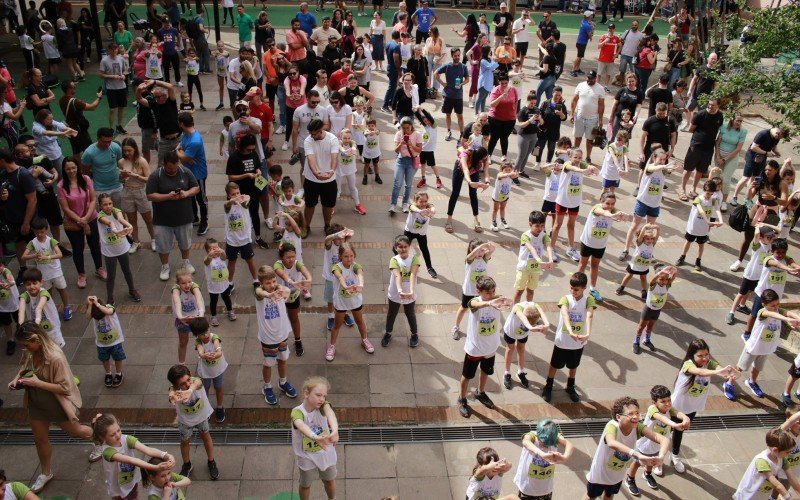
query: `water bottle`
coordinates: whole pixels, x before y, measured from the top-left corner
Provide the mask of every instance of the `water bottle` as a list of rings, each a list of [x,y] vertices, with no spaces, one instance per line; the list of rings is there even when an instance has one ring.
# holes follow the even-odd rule
[[[456,89],[460,89],[461,85],[462,79],[461,77],[456,77],[455,82],[455,87]]]

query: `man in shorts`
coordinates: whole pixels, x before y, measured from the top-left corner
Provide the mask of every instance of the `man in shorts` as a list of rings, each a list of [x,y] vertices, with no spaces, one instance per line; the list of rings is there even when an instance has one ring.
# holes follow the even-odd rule
[[[514,45],[517,57],[519,58],[521,65],[524,65],[524,61],[529,47],[530,36],[529,27],[532,23],[528,9],[523,9],[520,19],[515,20],[512,26],[512,32],[514,36]]]
[[[109,114],[109,127],[114,129],[117,133],[128,134],[122,126],[124,116],[124,112],[127,105],[127,85],[125,81],[124,67],[126,62],[123,56],[117,53],[118,44],[111,42],[107,47],[107,55],[100,61],[99,74],[105,81],[106,94],[108,98]],[[116,128],[114,128],[114,115],[116,109]]]
[[[717,135],[723,123],[723,114],[719,108],[719,103],[715,98],[708,102],[706,109],[695,114],[692,118],[689,130],[692,134],[689,148],[684,161],[684,170],[681,183],[681,200],[686,202],[686,186],[691,172],[695,172],[691,191],[689,194],[693,199],[696,195],[696,189],[701,178],[706,177],[713,157]]]
[[[330,225],[338,193],[335,171],[338,166],[340,149],[339,142],[335,135],[325,130],[323,121],[316,118],[311,120],[307,127],[308,134],[303,143],[303,148],[305,153],[303,174],[304,178],[304,197],[306,205],[304,211],[306,227],[302,230],[302,238],[307,237],[316,206],[321,202],[325,229]]]
[[[577,55],[573,63],[573,69],[571,73],[572,78],[584,73],[580,68],[581,62],[585,55],[586,47],[593,37],[594,24],[590,20],[594,14],[590,9],[583,12],[583,18],[581,22],[576,40]]]
[[[435,76],[436,80],[443,88],[444,101],[442,107],[442,111],[445,115],[447,131],[446,141],[452,140],[451,125],[451,113],[455,112],[457,118],[459,129],[459,134],[464,130],[463,113],[463,88],[465,84],[469,83],[469,74],[466,66],[460,62],[460,49],[454,47],[450,49],[452,61],[438,69]],[[445,81],[442,81],[441,75],[445,75]]]
[[[114,132],[111,128],[101,127],[96,132],[97,141],[88,147],[81,155],[81,163],[90,169],[96,196],[106,193],[110,196],[115,207],[120,207],[122,196],[122,184],[119,178],[118,160],[122,158],[122,150],[120,144],[112,140]]]
[[[583,137],[587,137],[586,152],[586,161],[591,163],[591,158],[593,130],[598,126],[602,126],[605,103],[605,89],[597,83],[597,72],[591,69],[587,74],[587,80],[578,84],[575,89],[575,93],[571,102],[571,116],[570,120],[574,125],[573,135],[574,139],[574,147],[579,148]]]
[[[597,68],[598,82],[603,86],[608,93],[608,86],[610,83],[612,74],[616,69],[614,65],[616,58],[620,51],[622,44],[620,39],[615,33],[615,24],[611,22],[608,26],[608,32],[600,36],[599,41],[598,70]]]

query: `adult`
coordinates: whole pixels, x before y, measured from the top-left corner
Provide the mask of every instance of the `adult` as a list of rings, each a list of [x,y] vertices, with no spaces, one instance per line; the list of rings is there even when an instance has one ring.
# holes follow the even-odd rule
[[[78,31],[80,35],[80,53],[78,57],[78,63],[82,71],[85,70],[85,64],[90,60],[92,43],[96,43],[94,31],[94,24],[88,8],[83,7],[80,12],[78,22]]]
[[[576,148],[580,147],[583,137],[587,137],[586,146],[586,161],[591,163],[591,153],[593,145],[593,132],[595,128],[602,124],[605,106],[604,88],[597,83],[597,73],[591,69],[587,74],[587,80],[576,85],[575,92],[570,107],[571,121],[574,125],[573,135],[574,139],[573,144]]]
[[[494,59],[499,65],[498,72],[507,73],[511,70],[513,62],[516,58],[516,52],[512,45],[512,41],[511,37],[506,37],[501,45],[495,48],[494,53]]]
[[[538,135],[537,143],[535,148],[536,154],[536,161],[535,168],[538,169],[544,152],[545,144],[547,147],[547,163],[551,162],[553,158],[557,141],[561,136],[560,128],[562,123],[567,120],[568,112],[563,95],[563,90],[559,85],[553,88],[553,97],[541,103],[541,114],[544,122]],[[520,176],[525,177],[528,175],[523,172]]]
[[[653,145],[658,144],[666,151],[667,158],[671,158],[677,141],[677,125],[674,119],[668,112],[668,106],[664,103],[659,103],[656,107],[656,111],[654,115],[646,119],[642,126],[642,133],[640,139],[640,155],[639,153],[640,171],[637,183],[636,192],[638,192],[638,186],[644,173],[644,170],[651,156]]]
[[[517,116],[517,126],[520,128],[517,134],[518,154],[514,169],[523,177],[529,178],[528,174],[524,172],[525,166],[529,158],[533,153],[538,140],[539,129],[545,124],[541,114],[541,110],[537,107],[536,92],[532,90],[528,93],[525,106],[521,106]],[[511,179],[514,184],[519,185],[519,179]]]
[[[195,270],[189,260],[193,216],[191,199],[199,193],[198,183],[190,170],[180,166],[178,154],[174,149],[165,153],[162,166],[152,172],[148,178],[146,185],[147,198],[153,203],[153,218],[156,241],[156,250],[159,254],[161,265],[159,277],[162,281],[167,281],[170,277],[169,257],[173,244],[176,240],[182,259],[182,268],[193,274]]]
[[[261,196],[261,190],[255,185],[255,180],[261,176],[260,170],[261,160],[256,150],[257,138],[251,134],[245,134],[234,144],[235,148],[228,158],[225,172],[229,181],[234,182],[238,185],[241,193],[250,196],[251,201]],[[248,210],[256,237],[255,243],[259,248],[268,249],[268,244],[261,238],[261,227],[257,203],[249,203]],[[238,103],[236,107],[242,107]]]
[[[178,44],[180,39],[180,35],[177,29],[172,26],[169,18],[162,19],[162,28],[156,32],[158,38],[161,43],[162,57],[162,68],[164,81],[170,83],[170,66],[173,69],[175,81],[178,86],[182,86],[180,71],[180,61],[178,51]]]
[[[353,53],[351,67],[357,78],[357,84],[367,90],[369,90],[371,79],[373,57],[362,42],[356,45]],[[425,68],[427,71],[427,62],[425,62]]]
[[[540,82],[536,90],[537,96],[538,101],[544,93],[548,100],[552,98],[553,92],[558,76],[557,70],[558,62],[553,53],[553,43],[549,42],[545,48],[544,55],[538,66]]]
[[[638,53],[639,44],[645,35],[639,31],[639,20],[633,20],[629,29],[624,32],[621,38],[622,46],[620,53],[620,62],[618,79],[621,83],[623,77],[629,71],[634,71],[634,66],[633,62]]]
[[[152,205],[146,195],[146,183],[150,174],[149,162],[140,153],[136,141],[132,138],[125,138],[122,142],[123,157],[119,160],[118,165],[120,169],[120,177],[123,183],[122,201],[120,207],[132,228],[131,235],[132,241],[129,253],[135,253],[141,246],[139,235],[138,217],[140,213],[151,239],[151,250],[156,252],[155,235],[152,219]]]
[[[719,102],[715,99],[710,99],[706,108],[693,116],[689,130],[692,134],[689,147],[684,162],[684,170],[681,183],[681,201],[688,201],[686,194],[686,186],[691,172],[695,172],[692,189],[688,194],[693,200],[697,195],[696,190],[700,179],[707,176],[709,167],[713,158],[716,139],[724,121],[723,113],[719,110]]]
[[[258,60],[262,61],[262,65],[266,68],[266,63],[269,59],[262,59],[264,51],[269,49],[267,41],[275,39],[275,30],[270,22],[266,11],[262,10],[258,15],[255,22],[255,44],[256,56]]]
[[[780,157],[777,146],[783,136],[783,130],[777,126],[759,131],[756,135],[745,153],[745,164],[742,178],[738,182],[733,194],[731,201],[731,206],[736,206],[738,193],[743,187],[749,183],[752,178],[760,176],[769,158]]]
[[[0,208],[2,212],[2,218],[12,229],[11,234],[7,236],[11,241],[3,241],[3,243],[14,243],[17,257],[20,267],[20,276],[26,265],[21,259],[27,244],[33,237],[30,227],[30,223],[37,211],[36,183],[30,171],[16,164],[15,156],[8,150],[0,148],[0,202]]]
[[[418,85],[414,83],[415,79],[414,75],[410,73],[405,73],[402,78],[402,83],[401,87],[397,89],[393,102],[394,123],[401,125],[404,118],[409,118],[413,125],[413,117],[419,107],[419,90]]]
[[[554,57],[556,61],[555,72],[556,70],[556,79],[560,78],[563,72],[566,62],[566,44],[560,41],[560,30],[554,29],[551,34],[552,42],[552,49],[547,49]]]
[[[716,80],[719,78],[719,71],[717,67],[718,59],[716,52],[713,52],[708,56],[706,65],[697,69],[690,82],[688,93],[690,97],[688,107],[689,111],[694,111],[698,107],[700,98],[703,96],[710,95],[714,88]],[[684,126],[688,127],[688,123]]]
[[[491,56],[491,51],[488,36],[481,33],[473,45],[469,49],[467,55],[467,60],[470,73],[470,87],[469,91],[470,107],[477,106],[477,98],[479,94],[481,65],[485,53],[487,58],[489,63],[492,63]],[[491,89],[493,80],[489,83],[489,87],[484,97],[484,107],[485,105],[485,98]],[[485,47],[488,49],[486,52],[482,49]]]
[[[229,126],[228,133],[228,144],[230,153],[239,148],[239,143],[245,136],[251,136],[258,138],[263,128],[263,124],[261,119],[250,115],[250,107],[247,101],[242,100],[235,103],[234,110],[234,115],[235,121]],[[265,153],[261,141],[256,140],[256,153],[259,159],[259,166],[264,165]]]
[[[480,33],[475,15],[471,13],[467,15],[463,29],[459,31],[455,28],[451,28],[453,32],[465,40],[463,51],[462,62],[466,64],[467,63],[470,50],[475,44]]]
[[[376,11],[373,15],[373,19],[370,23],[369,33],[371,48],[372,46],[372,58],[375,62],[376,66],[376,71],[383,71],[383,62],[385,58],[384,52],[385,34],[387,27],[386,22],[383,20],[380,12]]]
[[[322,121],[326,130],[329,129],[330,125],[326,109],[321,105],[321,97],[314,91],[309,91],[307,102],[297,108],[293,114],[292,135],[292,149],[293,153],[301,161],[301,166],[305,164],[305,156],[308,151],[304,148],[305,142],[310,133],[309,126],[312,121],[317,120]]]
[[[693,16],[689,14],[686,5],[685,5],[680,8],[679,12],[668,20],[671,25],[675,25],[678,27],[678,31],[681,41],[685,43],[689,41],[691,33],[691,28],[694,20]]]
[[[149,164],[151,161],[151,151],[156,150],[158,138],[156,121],[152,104],[156,98],[149,87],[142,94],[142,98],[150,102],[150,106],[145,106],[137,105],[137,111],[136,116],[137,124],[141,130],[140,147],[141,154]]]
[[[40,153],[46,156],[61,177],[61,167],[64,157],[63,153],[58,142],[58,137],[76,137],[77,131],[67,126],[62,122],[55,120],[52,113],[48,110],[41,110],[36,114],[32,127],[32,134],[35,139],[36,145]]]
[[[76,59],[80,56],[79,41],[79,33],[77,29],[77,24],[73,21],[68,22],[64,19],[58,19],[56,25],[56,29],[55,34],[59,50],[62,58],[74,79],[82,82],[85,78],[85,74],[78,65]]]
[[[644,95],[638,91],[637,84],[637,76],[629,72],[626,76],[626,85],[618,90],[615,96],[610,113],[610,120],[612,120],[612,133],[615,138],[620,126],[622,112],[626,110],[630,112],[632,122],[637,123]]]
[[[528,9],[523,9],[519,19],[515,20],[512,25],[512,33],[514,37],[514,48],[522,66],[524,62],[529,47],[530,37],[529,27],[533,22],[531,18]]]
[[[419,44],[425,42],[430,35],[431,28],[435,25],[438,20],[438,18],[433,10],[429,6],[429,0],[422,0],[421,7],[412,13],[411,18],[411,22],[417,26],[416,35],[416,43]]]
[[[158,147],[158,167],[163,166],[165,153],[176,150],[180,140],[180,129],[178,122],[177,92],[174,86],[166,82],[149,80],[137,86],[136,91],[137,102],[142,106],[149,107],[155,116],[159,136]],[[144,98],[144,93],[148,90],[152,91],[154,99],[150,100]]]
[[[510,83],[508,73],[501,73],[498,78],[498,85],[493,88],[488,97],[487,102],[489,109],[489,123],[492,130],[492,133],[488,143],[488,151],[490,158],[498,141],[500,142],[502,156],[501,163],[507,162],[508,142],[508,138],[513,130],[515,125],[517,116],[516,109],[516,104],[519,97],[516,89]]]
[[[128,4],[126,0],[110,0],[108,3],[109,15],[108,22],[115,27],[117,22],[122,22],[126,30],[128,25],[127,14]]]
[[[251,16],[246,13],[243,5],[239,4],[236,8],[237,13],[236,24],[238,27],[238,40],[240,46],[249,46],[252,39],[255,26],[255,24]]]
[[[351,106],[345,103],[341,93],[335,92],[331,94],[329,105],[325,106],[330,125],[329,131],[338,137],[342,130],[351,128],[353,120],[353,112]]]
[[[113,141],[113,129],[103,127],[98,129],[96,133],[97,141],[88,147],[81,156],[81,163],[88,168],[93,180],[94,189],[96,194],[109,194],[115,207],[120,207],[122,196],[122,185],[119,178],[118,160],[123,156],[120,145]]]
[[[321,60],[326,74],[331,74],[338,69],[343,58],[343,54],[339,46],[339,39],[333,36],[328,41],[322,53]]]
[[[125,66],[127,63],[124,56],[118,54],[116,44],[112,42],[108,46],[108,53],[102,58],[98,72],[105,82],[105,88],[109,109],[108,119],[109,127],[121,134],[127,134],[127,131],[122,127],[125,109],[127,105],[127,90]],[[115,125],[115,114],[116,116],[116,128]]]
[[[130,50],[130,48],[133,40],[133,36],[130,31],[127,30],[125,24],[121,21],[117,21],[115,26],[117,31],[114,31],[112,38],[113,42],[117,44],[118,47],[122,46],[127,54]]]
[[[22,118],[25,104],[25,99],[17,103],[10,84],[0,83],[0,122],[0,136],[6,139],[9,148],[13,148],[18,142],[20,126],[19,120]],[[12,97],[9,97],[9,89]],[[0,69],[7,71],[4,67]],[[9,74],[8,81],[11,78]]]
[[[254,61],[254,52],[252,48],[244,46],[239,49],[239,56],[231,59],[228,63],[226,86],[228,93],[232,111],[235,103],[239,100],[239,92],[248,89],[243,83],[242,62],[250,62]],[[279,63],[283,55],[280,51],[276,50],[274,54],[276,63]],[[281,79],[280,85],[284,84]]]
[[[365,88],[359,85],[357,77],[354,75],[350,75],[347,82],[347,86],[338,91],[343,97],[346,104],[354,108],[354,101],[356,97],[360,96],[364,98],[368,109],[373,107],[375,96]]]
[[[95,269],[95,275],[102,280],[106,279],[106,272],[102,265],[102,260],[97,218],[95,193],[93,183],[90,177],[81,173],[77,162],[70,157],[63,163],[64,177],[58,182],[58,202],[64,215],[64,230],[73,250],[72,257],[78,276],[76,284],[81,290],[87,286],[84,258],[84,249],[87,242]]]
[[[540,50],[538,51],[539,55],[539,64],[541,64],[545,53],[540,49],[549,43],[553,42],[552,35],[553,31],[557,29],[557,24],[552,20],[550,11],[544,11],[541,16],[543,16],[537,27],[536,35],[539,41]],[[537,99],[541,96],[539,95]]]
[[[331,221],[338,193],[335,173],[338,167],[340,148],[338,139],[332,134],[324,129],[324,122],[319,119],[313,119],[307,126],[308,136],[304,140],[305,159],[303,173],[304,179],[303,184],[305,201],[306,205],[304,209],[305,227],[302,235],[305,239],[309,233],[311,224],[317,204],[321,203],[325,228],[327,229]]]
[[[634,67],[638,81],[637,88],[642,95],[648,87],[648,82],[649,78],[656,66],[657,60],[657,46],[658,36],[654,34],[644,39],[640,45],[637,57],[637,61]]]
[[[192,200],[192,210],[195,224],[199,223],[197,235],[205,235],[208,230],[208,204],[206,186],[206,180],[208,176],[208,169],[205,150],[202,135],[196,130],[193,115],[187,112],[181,112],[178,116],[178,122],[182,132],[179,146],[176,151],[182,165],[193,173],[198,185],[198,191]]]
[[[576,45],[577,53],[573,63],[573,68],[571,74],[572,77],[576,77],[584,72],[580,69],[581,62],[585,54],[586,48],[593,37],[594,31],[594,25],[590,20],[595,13],[589,9],[583,12],[583,18],[579,27],[579,32],[576,39]]]
[[[211,74],[210,59],[210,52],[207,40],[209,30],[204,24],[204,8],[198,7],[194,17],[186,24],[186,32],[191,38],[194,44],[196,52],[198,56],[201,73],[207,74]]]
[[[330,17],[324,17],[322,21],[322,26],[314,29],[309,38],[309,41],[311,45],[316,47],[317,56],[321,57],[324,50],[331,39],[338,40],[341,38],[341,34],[335,29],[331,27],[331,21]]]
[[[454,47],[450,49],[452,61],[438,69],[435,75],[436,80],[444,87],[443,93],[444,97],[444,101],[442,107],[442,111],[445,115],[445,119],[447,130],[446,141],[452,140],[451,123],[451,113],[455,111],[459,128],[459,133],[463,132],[463,86],[469,82],[469,75],[466,66],[460,62],[460,49]],[[445,75],[445,81],[442,81],[441,75]]]
[[[611,23],[607,25],[608,31],[599,37],[598,43],[599,47],[598,64],[597,70],[598,76],[598,82],[605,87],[607,91],[611,81],[611,77],[615,67],[614,64],[615,60],[618,55],[622,45],[621,39],[615,34],[615,24]]]
[[[673,95],[669,88],[670,76],[668,73],[662,73],[659,77],[658,82],[646,90],[645,95],[648,99],[649,103],[648,108],[648,117],[652,116],[655,112],[656,105],[661,102],[667,104],[668,113],[672,115],[673,99]]]
[[[261,150],[267,157],[268,145],[271,135],[271,130],[274,117],[272,109],[267,102],[263,100],[263,92],[261,88],[257,87],[251,87],[246,94],[244,100],[249,102],[249,116],[260,121],[261,127],[259,135],[261,146]]]
[[[440,35],[437,26],[430,29],[430,36],[425,41],[423,52],[427,61],[427,69],[429,75],[434,75],[444,62],[446,56],[444,42]],[[440,87],[438,82],[433,79],[429,82],[427,81],[423,84],[422,80],[417,79],[416,82],[423,88],[433,87],[438,92]]]
[[[406,115],[400,122],[400,129],[396,133],[394,139],[394,150],[397,154],[394,172],[394,180],[389,209],[390,215],[394,215],[397,210],[397,201],[401,187],[404,187],[402,202],[402,213],[409,213],[409,200],[414,176],[418,167],[413,163],[419,164],[419,157],[422,147],[422,137],[420,133],[414,130],[412,118]]]
[[[495,28],[494,36],[495,34],[494,44],[495,48],[501,45],[506,37],[507,37],[514,21],[512,14],[508,10],[506,2],[501,2],[499,8],[499,12],[495,13],[493,20],[493,24]]]
[[[349,75],[353,74],[352,72],[350,59],[341,59],[341,68],[331,73],[328,82],[329,89],[335,91],[345,86]]]
[[[302,2],[299,6],[300,11],[296,13],[295,17],[300,23],[300,29],[310,38],[317,25],[316,17],[309,11],[307,2]]]
[[[26,96],[26,104],[28,109],[35,115],[39,110],[44,109],[50,110],[50,104],[56,99],[54,94],[43,81],[43,76],[41,72],[38,68],[34,68],[24,73],[27,77]]]
[[[463,133],[461,137],[462,145],[453,172],[452,181],[453,185],[451,194],[448,202],[447,219],[444,230],[448,233],[454,233],[452,222],[454,210],[459,198],[462,185],[466,180],[468,187],[469,198],[473,216],[473,228],[475,232],[482,233],[483,229],[478,218],[478,202],[477,189],[486,190],[490,183],[488,167],[489,159],[488,151],[482,146],[474,150],[468,147],[468,140]]]
[[[392,100],[396,91],[397,83],[402,62],[399,42],[401,33],[394,29],[391,34],[391,39],[386,45],[386,56],[387,60],[386,73],[388,82],[386,92],[384,98],[384,104],[382,110],[388,112],[392,104]]]
[[[668,89],[674,90],[675,84],[679,79],[684,66],[688,65],[689,61],[685,56],[685,54],[681,40],[676,39],[671,42],[667,57],[667,64],[665,67],[665,71],[668,75]]]
[[[307,57],[308,35],[301,28],[300,20],[296,18],[291,20],[290,30],[286,32],[287,56],[288,60],[291,62],[299,65],[305,63]]]
[[[730,186],[733,174],[738,169],[740,156],[747,134],[747,130],[742,126],[743,118],[741,114],[737,112],[731,118],[725,126],[721,128],[715,143],[715,165],[723,169],[722,182],[722,190],[723,202],[720,208],[723,212],[727,210],[727,203],[730,190]]]
[[[66,434],[73,438],[91,441],[93,433],[90,427],[80,424],[78,420],[78,412],[82,405],[81,396],[66,357],[59,346],[49,338],[47,332],[38,324],[32,321],[26,321],[15,332],[15,342],[23,348],[20,369],[8,385],[8,389],[24,389],[23,406],[27,409],[41,470],[30,490],[37,493],[54,477],[51,468],[52,446],[49,440],[49,431],[51,423],[56,423]],[[101,446],[96,444],[89,456],[89,462],[95,462],[101,458]]]

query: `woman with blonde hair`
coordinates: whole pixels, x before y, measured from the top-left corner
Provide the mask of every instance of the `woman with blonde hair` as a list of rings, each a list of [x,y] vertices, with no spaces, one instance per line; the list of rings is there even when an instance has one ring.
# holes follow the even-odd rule
[[[155,241],[151,203],[147,198],[145,191],[147,180],[151,172],[148,162],[140,153],[138,145],[134,139],[129,137],[124,139],[121,144],[123,156],[118,162],[120,170],[120,178],[123,183],[123,189],[120,207],[133,229],[131,235],[133,241],[129,253],[134,254],[140,247],[138,224],[138,214],[140,214],[146,226],[151,239],[151,249],[155,252]]]

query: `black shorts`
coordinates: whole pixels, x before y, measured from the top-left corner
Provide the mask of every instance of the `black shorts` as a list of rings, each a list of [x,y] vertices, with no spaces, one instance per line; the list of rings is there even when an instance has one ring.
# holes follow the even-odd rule
[[[465,354],[462,370],[462,376],[465,378],[470,380],[474,378],[477,372],[478,367],[479,365],[482,372],[488,375],[492,375],[494,371],[495,356],[487,357],[473,357]]]
[[[30,241],[34,238],[32,231],[29,228],[28,232],[23,234],[22,227],[22,223],[18,224],[10,222],[7,224],[12,228],[12,232],[7,239],[9,240],[5,243],[20,242],[24,242],[26,243]]]
[[[591,257],[599,259],[602,259],[606,249],[605,248],[599,249],[593,248],[581,243],[580,254],[581,257]]]
[[[349,311],[354,312],[362,311],[363,305],[362,305],[358,307],[350,310]],[[342,313],[346,314],[348,311],[348,310],[343,310],[335,309],[336,313]]]
[[[472,296],[466,295],[462,293],[461,303],[461,307],[468,309],[469,307],[469,303],[472,299],[476,297],[477,296]]]
[[[541,495],[535,496],[527,495],[519,491],[517,496],[519,497],[519,500],[552,500],[552,493],[549,493],[545,495]]]
[[[586,48],[587,48],[587,44],[580,44],[576,43],[577,53],[577,57],[582,58],[584,57]]]
[[[443,104],[441,109],[442,113],[447,114],[454,112],[458,115],[463,114],[463,98],[461,99],[449,98],[445,97]]]
[[[688,149],[684,162],[684,171],[691,172],[696,170],[702,174],[707,174],[713,157],[714,152],[714,148],[707,148],[691,147]]]
[[[659,316],[660,316],[661,310],[656,310],[652,309],[645,304],[641,313],[641,321],[654,321],[658,320]]]
[[[583,351],[583,348],[573,350],[569,349],[563,349],[557,346],[554,346],[550,362],[550,364],[553,368],[560,369],[564,368],[565,366],[569,369],[576,369],[580,364]]]
[[[626,272],[629,274],[637,276],[646,276],[649,272],[649,268],[643,271],[636,271],[631,268],[630,264],[628,264],[626,268]]]
[[[758,283],[758,280],[750,280],[746,278],[743,278],[738,293],[742,295],[746,295],[750,292],[754,291]]]
[[[523,57],[527,55],[528,48],[529,44],[529,42],[515,42],[515,49],[518,57]]]
[[[13,323],[18,323],[18,316],[17,312],[0,312],[0,325],[4,326],[8,326]]]
[[[300,308],[300,297],[298,296],[294,301],[285,303],[285,306],[287,310],[295,310]]]
[[[705,244],[709,239],[708,235],[704,236],[698,236],[692,235],[687,232],[685,235],[685,239],[691,243],[692,242],[696,242],[699,244]]]
[[[58,226],[62,225],[64,221],[60,207],[57,200],[56,194],[49,190],[47,194],[41,194],[37,193],[37,210],[38,216],[46,220],[50,226]]]
[[[281,343],[287,343],[288,339],[288,336],[287,338],[282,341],[282,342],[275,344],[266,344],[262,342],[260,342],[262,349],[271,349],[269,350],[279,349]]]
[[[514,345],[517,341],[521,344],[526,344],[529,337],[525,337],[520,339],[515,339],[510,337],[506,334],[504,332],[504,341],[509,345]]]
[[[364,145],[358,145],[356,146],[359,153],[359,156],[363,157],[363,153]]]
[[[308,207],[315,207],[320,201],[324,208],[331,208],[335,207],[338,191],[337,183],[335,181],[327,182],[317,182],[305,179],[303,184],[304,190],[304,199]]]
[[[431,166],[435,166],[436,164],[435,155],[434,151],[421,151],[419,157],[420,155],[420,164]]]
[[[226,244],[225,249],[226,257],[230,262],[235,262],[240,254],[244,260],[248,260],[254,257],[254,252],[252,247],[252,243],[248,243],[241,246],[235,246]]]
[[[587,496],[591,498],[598,498],[604,495],[608,497],[616,495],[620,490],[622,482],[621,481],[613,485],[604,485],[587,482]]]
[[[110,109],[123,108],[127,106],[127,88],[125,89],[107,89],[106,93],[108,101],[108,105]]]
[[[794,379],[800,379],[800,369],[797,368],[793,362],[791,362],[789,367],[788,374]]]
[[[541,211],[546,214],[554,214],[556,205],[555,201],[550,201],[544,200],[542,204],[542,206]]]
[[[57,58],[47,58],[48,64],[53,65],[60,64],[62,61],[63,60],[59,57],[55,57]]]

